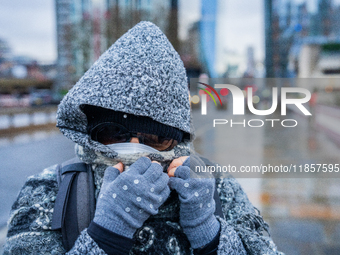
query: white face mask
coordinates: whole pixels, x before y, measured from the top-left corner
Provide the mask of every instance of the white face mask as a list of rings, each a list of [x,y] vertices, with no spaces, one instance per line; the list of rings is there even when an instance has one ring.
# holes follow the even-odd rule
[[[108,147],[119,154],[124,154],[143,153],[158,153],[159,151],[149,146],[143,144],[137,143],[133,143],[127,142],[125,143],[119,143],[107,145]]]

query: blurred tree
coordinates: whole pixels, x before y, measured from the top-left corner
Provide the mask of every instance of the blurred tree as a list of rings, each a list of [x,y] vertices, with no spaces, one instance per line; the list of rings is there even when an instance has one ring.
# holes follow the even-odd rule
[[[140,0],[133,0],[129,2],[130,4],[123,6],[120,5],[118,0],[115,0],[112,4],[112,0],[106,11],[105,33],[107,48],[132,27],[141,21],[150,21],[156,24],[165,33],[172,44],[178,52],[180,45],[178,38],[178,0],[172,0],[167,4],[163,1],[154,1],[153,5],[148,8],[143,7]]]

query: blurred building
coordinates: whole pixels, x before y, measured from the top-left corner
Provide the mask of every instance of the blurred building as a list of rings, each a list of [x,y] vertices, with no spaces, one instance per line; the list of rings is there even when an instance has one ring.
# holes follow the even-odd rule
[[[340,85],[335,78],[340,78],[340,39],[333,39],[324,36],[320,37],[307,37],[295,44],[289,54],[289,61],[288,70],[296,75],[296,77],[305,79],[297,79],[295,85],[299,87],[303,87],[312,92],[318,92],[317,100],[319,104],[335,105],[340,106]]]
[[[11,69],[12,65],[11,60],[11,49],[7,42],[3,39],[0,38],[0,78],[7,77],[9,77],[11,74]]]
[[[316,18],[314,23],[315,27],[315,32],[314,30],[315,35],[328,36],[330,36],[333,29],[332,25],[334,24],[332,19],[333,17],[333,11],[332,0],[319,0],[318,3],[318,11],[315,16]],[[340,24],[336,24],[337,26]]]
[[[4,62],[9,60],[11,57],[11,50],[7,42],[4,40],[0,38],[0,64]]]
[[[200,49],[200,39],[199,22],[196,22],[192,24],[192,25],[188,30],[188,34],[187,38],[180,43],[181,45],[179,53],[183,62],[187,72],[188,82],[189,82],[191,78],[198,78],[199,76],[203,71],[203,67],[201,63],[202,56],[202,52]]]
[[[311,43],[305,42],[301,47],[299,57],[297,63],[297,73],[299,78],[323,78],[327,77],[340,78],[340,42],[336,43],[335,42],[318,44],[316,43]]]
[[[202,53],[201,57],[202,62],[206,68],[206,72],[209,73],[210,77],[217,78],[216,67],[216,21],[218,0],[202,0],[201,3],[202,4],[201,9],[201,18],[199,26],[200,34],[200,46]]]
[[[58,76],[56,86],[59,92],[71,88],[75,83],[103,52],[107,49],[122,35],[129,29],[142,20],[152,21],[164,32],[177,50],[179,46],[177,31],[178,22],[177,18],[178,0],[76,0],[56,0],[57,34],[58,60]]]
[[[182,42],[181,48],[182,58],[187,69],[189,78],[194,72],[196,78],[199,76],[198,71],[207,75],[212,78],[217,78],[227,75],[231,72],[232,74],[239,73],[238,59],[237,53],[230,52],[229,50],[225,49],[224,37],[225,33],[225,28],[224,24],[225,20],[225,16],[226,2],[223,0],[202,0],[200,8],[200,20],[194,23],[188,31],[188,36],[186,40]],[[236,72],[235,69],[235,58],[237,63]],[[191,73],[193,67],[196,71]]]
[[[254,48],[252,47],[248,47],[247,50],[247,68],[244,75],[246,76],[244,77],[255,77],[256,70],[255,61],[254,52]]]
[[[315,8],[311,8],[311,2],[307,1],[303,2],[294,0],[265,0],[265,43],[266,53],[265,55],[266,77],[290,77],[295,76],[295,73],[291,73],[288,68],[289,60],[289,54],[296,45],[301,45],[303,39],[309,37],[334,38],[340,35],[340,23],[338,22],[340,18],[340,7],[332,2],[332,0],[318,0]]]

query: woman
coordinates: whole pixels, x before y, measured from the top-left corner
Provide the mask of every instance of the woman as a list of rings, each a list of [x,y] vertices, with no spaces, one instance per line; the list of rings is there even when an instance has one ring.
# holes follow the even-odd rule
[[[249,201],[239,184],[232,178],[221,179],[197,178],[190,169],[190,165],[206,165],[190,148],[190,111],[185,70],[182,61],[165,36],[155,25],[149,22],[141,22],[131,29],[112,45],[86,73],[64,98],[59,106],[57,120],[57,125],[63,134],[76,143],[76,153],[78,158],[92,169],[95,188],[96,207],[93,220],[79,235],[69,251],[63,246],[63,235],[60,230],[52,230],[52,218],[55,211],[60,209],[55,201],[59,190],[57,166],[52,166],[41,173],[28,179],[12,208],[4,254],[186,254],[280,254],[271,239],[262,233],[268,226]],[[217,213],[215,204],[220,204],[222,214]],[[215,191],[218,196],[214,198]]]

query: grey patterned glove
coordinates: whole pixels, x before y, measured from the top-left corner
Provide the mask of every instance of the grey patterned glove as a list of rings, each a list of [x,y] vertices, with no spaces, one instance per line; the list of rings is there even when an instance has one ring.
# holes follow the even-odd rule
[[[163,172],[163,168],[158,163],[152,163],[149,158],[143,157],[132,164],[128,170],[120,174],[118,169],[111,167],[106,169],[103,182],[98,200],[94,219],[93,221],[99,225],[117,234],[130,238],[132,238],[135,231],[143,225],[144,221],[148,219],[150,215],[154,215],[158,213],[159,206],[164,203],[170,193],[168,185],[169,177]]]
[[[178,193],[181,204],[180,207],[180,223],[191,244],[194,249],[201,247],[209,243],[217,235],[220,228],[220,224],[214,215],[215,209],[214,193],[215,189],[215,180],[212,178],[201,178],[192,171],[190,169],[190,156],[183,164],[183,166],[178,166],[175,172],[175,177],[171,177],[169,183],[171,189],[175,189]],[[201,160],[195,157],[193,161]],[[204,164],[202,161],[200,164]]]

